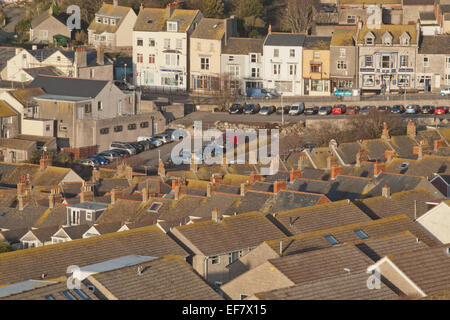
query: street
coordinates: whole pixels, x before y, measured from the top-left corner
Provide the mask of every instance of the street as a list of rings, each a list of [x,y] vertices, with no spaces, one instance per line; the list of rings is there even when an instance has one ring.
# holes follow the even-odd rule
[[[8,24],[4,27],[5,28],[0,29],[0,43],[3,44],[7,44],[7,40],[14,35],[15,31],[15,27],[18,22],[22,19],[22,10],[24,9],[13,7],[2,9],[6,16]]]

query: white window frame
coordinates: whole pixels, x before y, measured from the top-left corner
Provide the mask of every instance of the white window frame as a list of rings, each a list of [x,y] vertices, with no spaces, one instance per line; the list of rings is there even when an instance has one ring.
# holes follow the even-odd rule
[[[86,221],[92,221],[93,219],[93,212],[91,211],[86,211]]]
[[[423,57],[423,66],[425,67],[429,67],[429,58],[427,57]]]
[[[167,21],[167,31],[170,32],[178,32],[178,23],[175,21]]]
[[[210,257],[211,261],[211,264],[214,265],[220,264],[220,256],[212,256]]]
[[[344,48],[340,48],[340,57],[346,57],[346,49]]]
[[[337,63],[337,70],[347,70],[347,65],[346,61],[342,60],[338,60]]]

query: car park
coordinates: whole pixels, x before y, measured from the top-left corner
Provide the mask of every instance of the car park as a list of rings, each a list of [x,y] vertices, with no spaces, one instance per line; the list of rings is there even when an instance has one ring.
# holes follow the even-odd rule
[[[319,109],[318,114],[321,115],[329,115],[332,111],[332,106],[321,106]]]
[[[390,106],[384,105],[380,105],[382,106],[379,106],[375,109],[379,112],[390,112],[391,109]]]
[[[307,106],[306,108],[305,106],[304,114],[307,115],[313,115],[318,113],[318,109],[320,109],[316,106]]]
[[[259,104],[247,104],[244,108],[244,114],[255,114],[259,112],[260,110],[261,109]]]
[[[229,114],[239,114],[243,112],[243,106],[240,104],[233,104],[229,109]]]
[[[98,154],[100,156],[105,158],[109,160],[110,162],[115,160],[116,159],[121,157],[121,154],[113,150],[108,150],[110,151],[105,151]]]
[[[87,157],[88,160],[95,160],[99,165],[103,166],[108,164],[111,162],[108,159],[100,155],[92,155]]]
[[[133,146],[128,143],[124,142],[112,142],[110,145],[110,150],[115,149],[126,151],[129,155],[133,155],[136,154],[136,150]]]
[[[289,104],[284,106],[278,106],[276,110],[277,115],[278,114],[283,114],[281,113],[288,114],[289,114],[290,108]]]
[[[289,111],[289,115],[299,115],[303,113],[305,109],[305,106],[303,102],[298,102],[300,103],[296,103],[292,104],[292,105]]]
[[[332,110],[332,114],[345,114],[346,112],[346,105],[340,104],[338,105],[333,106]]]
[[[144,146],[140,144],[137,142],[130,142],[128,143],[136,149],[136,154],[140,153],[144,151],[145,151],[145,150]]]
[[[143,150],[143,151],[147,151],[154,148],[150,143],[148,140],[144,140],[146,141],[142,141],[136,142],[136,143],[142,146]]]
[[[125,157],[130,155],[129,152],[123,149],[112,149],[109,151],[113,151],[117,153],[122,157]]]
[[[348,106],[346,112],[347,115],[351,115],[356,114],[358,113],[360,108],[358,107],[360,106]]]
[[[371,105],[365,105],[367,106],[363,106],[360,110],[360,114],[367,115],[372,111],[370,110],[375,110],[376,107]]]
[[[159,140],[164,144],[166,144],[172,142],[172,140],[171,135],[170,135],[166,133],[162,133],[154,136],[153,139],[155,139]]]
[[[424,105],[423,107],[422,105],[421,112],[423,114],[434,114],[435,107],[431,105]]]
[[[411,104],[406,107],[405,113],[410,114],[415,114],[420,113],[420,107],[419,105]]]
[[[266,98],[266,99],[274,97],[278,97],[281,95],[275,91],[277,90],[272,89],[256,88],[248,88],[247,91],[247,96],[253,98]]]
[[[448,107],[444,106],[437,106],[434,111],[434,114],[439,115],[446,114],[448,110]]]
[[[275,112],[276,110],[275,106],[271,105],[265,105],[267,106],[263,106],[259,112],[260,115],[269,115]]]
[[[391,113],[398,114],[400,114],[404,112],[405,110],[404,106],[402,105],[393,105],[391,109]]]

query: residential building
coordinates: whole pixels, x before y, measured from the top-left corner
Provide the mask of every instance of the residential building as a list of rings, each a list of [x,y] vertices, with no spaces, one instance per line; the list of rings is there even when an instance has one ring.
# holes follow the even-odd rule
[[[331,86],[331,90],[338,89],[354,89],[358,88],[358,52],[357,47],[355,44],[355,40],[356,30],[335,30],[332,36],[330,46],[330,66]]]
[[[132,8],[118,5],[119,0],[113,0],[113,4],[106,4],[105,2],[96,14],[94,19],[88,27],[88,39],[89,45],[98,46],[102,46],[110,48],[115,48],[132,47],[132,37],[130,36],[137,18],[136,14]]]
[[[430,180],[430,183],[438,189],[446,198],[450,198],[450,175],[448,174],[440,174],[436,173],[436,176]]]
[[[302,67],[303,69],[302,74],[304,86],[304,95],[317,96],[325,96],[330,95],[330,64],[331,60],[330,53],[330,47],[331,37],[306,36],[303,48]]]
[[[20,240],[23,249],[39,247],[45,245],[52,244],[52,235],[60,228],[57,226],[52,226],[54,227],[49,227],[33,229],[26,233]]]
[[[87,201],[82,203],[67,206],[67,226],[82,225],[86,224],[92,226],[102,213],[107,209],[108,205],[106,204],[95,202]]]
[[[227,44],[223,48],[221,59],[221,65],[222,73],[228,74],[234,78],[232,79],[238,81],[238,87],[242,95],[246,95],[246,90],[250,88],[263,88],[264,79],[263,78],[264,74],[263,65],[263,39],[245,38],[237,38],[231,37],[227,40]]]
[[[74,225],[66,227],[62,227],[58,230],[51,236],[51,240],[53,244],[59,243],[81,239],[84,232],[85,232],[89,229],[89,225],[87,224],[81,224],[79,225]]]
[[[357,44],[359,51],[358,64],[359,86],[362,91],[383,92],[387,92],[405,90],[410,90],[420,86],[420,82],[415,81],[416,73],[416,60],[419,41],[419,25],[382,25],[377,28],[370,28],[366,25],[359,23],[357,37]]]
[[[15,138],[20,132],[20,114],[10,105],[4,100],[0,100],[0,138]]]
[[[30,43],[37,43],[56,44],[55,39],[58,37],[62,37],[66,39],[66,44],[71,41],[72,31],[67,27],[68,16],[65,12],[56,16],[53,11],[52,6],[50,8],[36,17],[31,21],[30,34]]]
[[[450,244],[450,200],[446,200],[441,202],[433,208],[421,216],[416,220],[416,223],[426,230],[426,231],[443,244]]]
[[[432,36],[423,36],[421,40],[420,46],[418,51],[416,67],[416,84],[417,88],[426,92],[439,92],[441,88],[450,86],[450,53],[449,49],[450,43],[450,35],[434,35]]]
[[[164,8],[144,8],[142,5],[133,30],[133,56],[134,84],[140,86],[145,86],[167,90],[176,89],[186,91],[188,88],[190,67],[189,62],[190,43],[189,38],[196,28],[198,23],[202,16],[200,10],[190,10],[180,9],[178,3],[173,3]]]
[[[374,0],[340,0],[338,6],[338,23],[341,25],[356,25],[358,21],[362,21],[365,23],[374,24],[378,22],[378,21],[383,24],[407,24],[407,22],[402,22],[403,19],[402,0],[392,0],[381,2]]]
[[[302,70],[302,63],[303,47],[306,36],[303,34],[281,33],[272,33],[269,29],[269,33],[265,38],[263,50],[264,72],[264,86],[268,89],[274,89],[279,93],[287,96],[291,95],[303,95]]]
[[[17,139],[11,138],[0,138],[0,156],[2,160],[10,163],[23,162],[31,160],[33,152],[37,150],[36,142]]]
[[[434,14],[437,8],[439,2],[432,0],[403,0],[402,6],[403,12],[403,19],[402,24],[416,24],[421,18],[421,14]]]
[[[203,18],[199,21],[198,26],[192,34],[190,38],[190,87],[192,91],[199,92],[217,91],[222,88],[227,89],[239,89],[239,81],[237,80],[241,75],[240,67],[233,65],[226,70],[222,70],[221,65],[221,56],[223,49],[227,44],[229,36],[237,36],[237,23],[234,16],[226,19],[215,19]]]

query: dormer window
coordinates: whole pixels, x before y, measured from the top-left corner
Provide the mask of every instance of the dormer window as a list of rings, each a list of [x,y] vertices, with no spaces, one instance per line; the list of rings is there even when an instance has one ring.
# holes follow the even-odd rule
[[[411,39],[408,33],[406,32],[404,32],[400,37],[400,43],[403,45],[409,45],[410,43],[410,39]]]
[[[96,22],[100,24],[102,23],[102,18],[100,17],[96,17]]]
[[[114,26],[116,25],[116,20],[115,19],[111,19],[110,22],[111,25]]]
[[[392,35],[388,32],[386,32],[383,36],[382,40],[384,45],[392,45],[392,41],[393,39]]]
[[[175,21],[167,21],[167,31],[172,32],[178,32],[178,23]]]
[[[103,24],[108,24],[109,23],[109,19],[107,18],[103,18]]]
[[[364,41],[365,45],[374,45],[375,41],[374,42],[375,38],[375,35],[374,37],[373,33],[369,32],[369,34],[368,32],[364,38]]]

